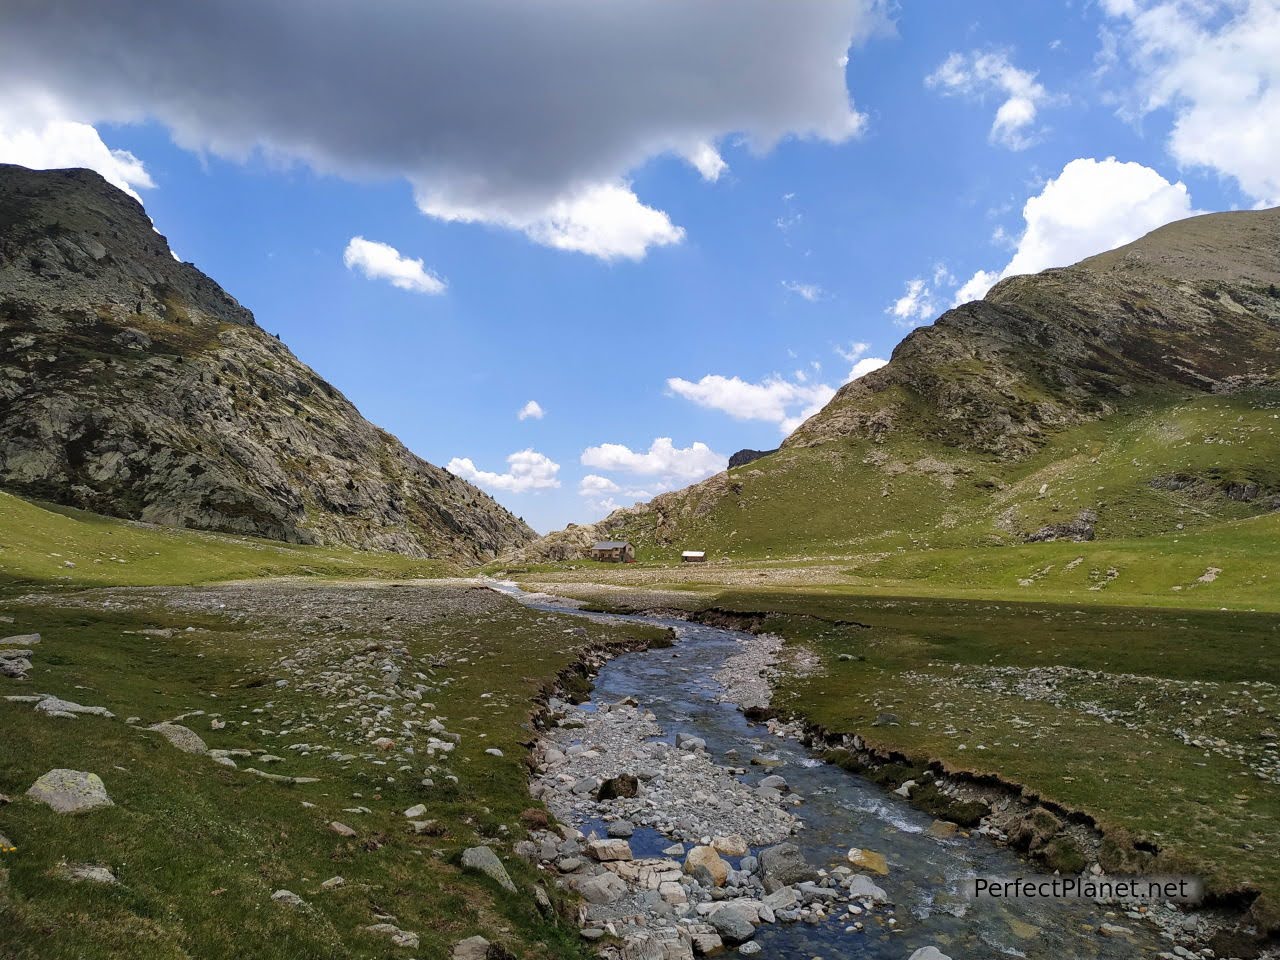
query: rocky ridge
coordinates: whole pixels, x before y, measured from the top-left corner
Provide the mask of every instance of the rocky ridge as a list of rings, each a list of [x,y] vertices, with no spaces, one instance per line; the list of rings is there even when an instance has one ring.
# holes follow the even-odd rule
[[[138,203],[88,170],[37,171],[0,164],[0,485],[20,494],[129,519],[301,543],[334,544],[475,563],[532,540],[533,531],[482,491],[411,453],[393,437],[366,421],[346,398],[257,325],[251,313],[191,264],[179,262]]]
[[[841,463],[860,463],[868,469],[848,474],[850,483],[886,485],[886,478],[905,473],[920,476],[946,489],[985,483],[993,506],[1001,502],[1002,470],[1035,455],[1056,433],[1103,419],[1142,404],[1179,403],[1197,397],[1263,391],[1273,398],[1280,387],[1280,208],[1199,216],[1168,225],[1126,246],[1068,267],[1002,280],[984,298],[947,311],[931,325],[915,329],[894,349],[890,364],[843,386],[823,409],[803,423],[761,464],[755,450],[736,453],[729,469],[689,487],[616,511],[598,523],[558,531],[513,553],[514,562],[576,559],[593,539],[630,537],[645,545],[671,546],[724,505],[753,510],[742,489],[751,486],[760,510],[769,510],[769,494],[760,495],[761,469],[781,457],[805,479],[776,497],[803,498],[814,482],[841,477]],[[1273,490],[1227,483],[1220,495],[1271,509]],[[1151,486],[1217,492],[1211,477],[1164,477],[1156,470]],[[1066,529],[1032,530],[1039,539],[1091,539],[1093,524],[1082,519]],[[979,463],[988,476],[969,476]]]

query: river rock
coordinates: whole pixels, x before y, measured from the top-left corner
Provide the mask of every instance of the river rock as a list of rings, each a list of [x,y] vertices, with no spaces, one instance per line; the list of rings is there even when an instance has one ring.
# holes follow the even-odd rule
[[[715,887],[723,887],[729,876],[730,868],[713,846],[695,846],[687,853],[683,867],[683,872],[693,876],[699,868],[706,869]]]
[[[40,777],[27,792],[27,796],[46,804],[58,813],[79,813],[114,805],[110,798],[100,777],[94,773],[64,769],[54,769]]]
[[[753,921],[753,912],[746,905],[731,901],[722,906],[707,918],[719,934],[724,942],[733,945],[748,941],[754,936],[755,928]]]
[[[760,953],[763,949],[760,944],[754,941],[749,941],[740,945],[738,952],[744,956],[750,956]]]
[[[749,846],[745,838],[738,835],[714,837],[711,844],[721,855],[733,857],[742,857],[748,854]]]
[[[927,831],[930,836],[941,839],[947,839],[955,836],[958,830],[958,825],[950,821],[938,820],[934,820]]]
[[[690,751],[706,750],[706,743],[704,739],[699,737],[679,732],[676,736],[676,744],[679,748]]]
[[[577,885],[578,892],[587,902],[599,905],[611,904],[620,899],[627,894],[628,890],[627,884],[619,877],[612,873],[606,872],[582,880]]]
[[[860,848],[853,848],[848,851],[847,857],[850,863],[859,868],[882,876],[890,873],[885,857],[877,852]]]
[[[634,858],[629,844],[625,839],[612,838],[588,841],[586,849],[589,856],[600,862],[629,861]]]
[[[462,855],[461,862],[464,869],[472,870],[488,876],[509,892],[514,893],[518,890],[503,865],[492,849],[487,846],[480,846],[465,849]]]
[[[847,882],[846,889],[849,897],[855,899],[862,899],[882,902],[888,899],[886,892],[872,881],[869,877],[862,875],[856,875]]]
[[[944,954],[934,946],[930,945],[919,949],[911,954],[908,960],[951,960],[951,958]]]
[[[767,892],[773,893],[782,887],[805,881],[812,881],[817,879],[816,871],[808,864],[799,848],[794,844],[784,842],[762,850],[758,858],[761,878]]]
[[[148,730],[159,733],[168,740],[171,745],[184,752],[203,755],[208,753],[208,747],[201,737],[192,730],[182,725],[166,722],[153,724]]]
[[[758,787],[784,792],[788,789],[788,784],[784,777],[776,774],[765,776],[759,781]]]
[[[620,820],[609,823],[606,829],[608,836],[614,838],[627,839],[634,835],[635,829],[634,825],[629,821],[623,820]]]
[[[639,782],[637,777],[630,774],[622,774],[603,780],[596,792],[596,800],[602,802],[615,799],[627,799],[636,797],[639,792]]]

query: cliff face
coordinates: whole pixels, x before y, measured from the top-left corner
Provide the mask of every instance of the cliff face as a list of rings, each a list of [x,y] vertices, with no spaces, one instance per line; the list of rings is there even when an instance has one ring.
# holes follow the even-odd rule
[[[367,422],[347,399],[257,325],[249,312],[191,264],[178,263],[137,202],[85,169],[41,172],[0,164],[0,486],[24,495],[142,521],[306,543],[340,544],[469,562],[482,561],[533,539],[533,530],[472,485],[412,454],[393,437]]]

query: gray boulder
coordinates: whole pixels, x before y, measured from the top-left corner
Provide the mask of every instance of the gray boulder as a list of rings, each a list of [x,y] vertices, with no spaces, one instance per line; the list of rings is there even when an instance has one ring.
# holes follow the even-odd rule
[[[184,752],[203,755],[208,753],[208,747],[200,736],[190,729],[182,725],[166,722],[162,722],[151,726],[149,730],[159,733],[167,739],[171,745]]]
[[[454,944],[451,954],[451,960],[486,960],[490,947],[490,942],[482,936],[474,936],[460,941]]]
[[[888,900],[886,892],[865,875],[856,875],[847,882],[846,889],[849,896],[856,899],[865,899],[880,902]]]
[[[577,886],[579,894],[589,903],[600,905],[611,904],[626,895],[628,889],[626,883],[618,876],[610,872],[605,872],[580,881]]]
[[[931,945],[919,949],[911,954],[908,960],[951,960],[951,958],[943,954],[939,949]]]
[[[465,849],[461,861],[463,867],[483,874],[491,878],[507,891],[514,893],[517,889],[502,863],[489,846],[479,846]]]
[[[58,813],[79,813],[114,805],[107,793],[102,780],[94,773],[59,768],[50,771],[39,778],[27,792],[27,796],[50,807]]]
[[[723,941],[731,945],[738,944],[751,939],[755,932],[751,911],[742,905],[730,901],[710,915],[708,919]]]
[[[759,865],[758,869],[766,891],[771,893],[785,886],[818,879],[817,873],[806,861],[803,854],[794,843],[781,843],[762,850],[758,857]]]
[[[100,716],[106,718],[113,718],[114,714],[105,708],[97,706],[87,706],[52,696],[48,696],[40,700],[35,707],[36,711],[59,717],[73,717],[77,714],[86,714]]]
[[[14,635],[0,639],[0,646],[20,646],[24,647],[36,645],[41,642],[41,634]]]

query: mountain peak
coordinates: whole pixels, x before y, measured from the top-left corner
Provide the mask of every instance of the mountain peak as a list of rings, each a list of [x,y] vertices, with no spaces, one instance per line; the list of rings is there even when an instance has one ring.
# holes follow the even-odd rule
[[[346,398],[257,325],[251,313],[193,265],[178,262],[137,201],[88,170],[41,171],[0,164],[0,447],[0,485],[21,494],[131,519],[304,543],[338,544],[469,562],[481,561],[533,538],[531,529],[475,487],[412,454],[394,438],[367,422]]]

